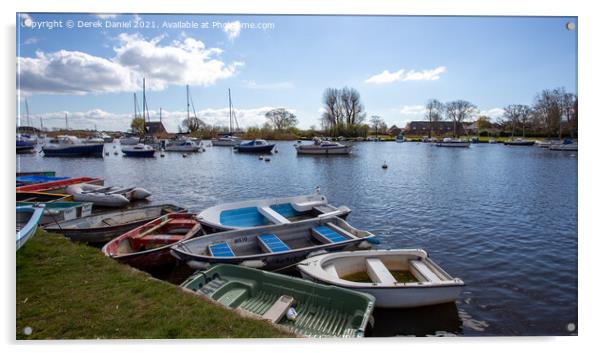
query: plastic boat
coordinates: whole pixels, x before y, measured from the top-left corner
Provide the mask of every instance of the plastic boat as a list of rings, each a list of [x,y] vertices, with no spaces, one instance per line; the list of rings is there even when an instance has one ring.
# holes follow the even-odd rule
[[[214,264],[221,263],[240,264],[244,266],[259,268],[267,270],[283,268],[294,264],[319,251],[336,251],[360,249],[370,249],[372,243],[377,243],[376,237],[369,232],[356,229],[338,217],[328,217],[308,220],[285,224],[266,226],[243,230],[235,230],[212,234],[179,243],[172,247],[172,254],[177,258],[187,263],[189,267],[197,269],[205,269]]]
[[[145,189],[138,187],[134,187],[124,188],[112,186],[106,187],[81,183],[83,184],[70,185],[66,190],[67,194],[72,195],[75,201],[86,202],[92,202],[95,206],[112,207],[122,207],[128,204],[133,200],[142,200],[148,198],[151,194]]]
[[[122,153],[127,157],[150,158],[154,157],[155,153],[155,149],[151,146],[144,144],[140,143],[132,146],[128,145],[121,148]]]
[[[295,146],[295,148],[298,154],[328,155],[346,155],[351,153],[352,149],[352,145],[345,145],[338,142],[328,141],[323,141],[319,139],[315,139],[313,144],[299,144]]]
[[[87,156],[92,157],[102,157],[104,147],[104,143],[85,143],[78,139],[77,137],[65,135],[61,135],[54,139],[50,140],[50,142],[42,146],[42,151],[44,152],[44,156],[49,157],[83,157]]]
[[[346,206],[336,207],[328,203],[326,196],[320,194],[318,188],[314,194],[288,197],[241,201],[216,205],[201,211],[198,215],[198,219],[209,232],[217,232],[226,230],[243,229],[274,224],[284,224],[296,221],[318,217],[336,216],[344,218],[352,211]]]
[[[199,152],[201,147],[197,144],[189,140],[178,140],[174,141],[169,141],[165,147],[165,151],[170,152]]]
[[[124,263],[142,270],[155,268],[174,263],[175,259],[170,254],[170,246],[174,244],[193,237],[201,232],[201,226],[195,218],[194,214],[180,213],[170,213],[145,224],[130,231],[114,239],[105,245],[101,250],[105,255]]]
[[[511,146],[532,146],[536,143],[535,142],[534,140],[525,140],[521,138],[517,138],[515,139],[511,139],[504,142],[504,145]]]
[[[438,142],[434,144],[438,147],[451,147],[462,148],[466,148],[470,147],[470,142],[466,140],[457,139],[451,138],[445,138],[440,142]]]
[[[59,202],[72,201],[73,199],[71,195],[65,194],[59,194],[43,192],[16,192],[16,201],[19,202],[44,203],[49,202]]]
[[[17,176],[16,179],[17,186],[36,184],[56,181],[65,180],[71,178],[69,177],[44,176],[40,176],[32,175],[30,176]]]
[[[38,206],[34,207],[30,206],[23,206],[21,207],[16,207],[16,250],[19,250],[35,233],[37,229],[38,223],[42,215],[44,208],[43,206]]]
[[[91,215],[92,207],[92,203],[86,202],[49,202],[42,204],[45,206],[43,214],[39,222],[40,225],[43,225],[65,221],[87,216]],[[16,202],[17,207],[22,206],[34,206],[41,204],[37,202]]]
[[[251,141],[239,144],[233,148],[242,153],[270,153],[275,146],[275,144],[271,144],[264,140],[260,139],[256,139]]]
[[[298,278],[233,265],[217,265],[209,270],[193,275],[180,286],[223,305],[282,326],[298,335],[317,338],[322,337],[363,337],[374,307],[374,298],[369,295],[337,287],[318,284]]]
[[[78,178],[72,178],[64,180],[55,181],[35,184],[31,185],[21,186],[16,188],[16,192],[33,192],[48,191],[52,193],[59,194],[64,194],[68,186],[83,183],[95,185],[104,185],[104,179],[99,178],[81,177]]]
[[[211,141],[213,146],[224,146],[231,147],[239,145],[241,142],[239,138],[230,134],[226,134],[221,136],[216,139],[212,139]]]
[[[179,213],[186,212],[186,209],[170,204],[162,204],[120,211],[98,214],[50,225],[44,228],[48,231],[56,233],[60,233],[75,241],[90,243],[105,243],[120,235],[169,213]]]
[[[370,294],[376,298],[376,307],[391,308],[405,308],[432,305],[455,301],[465,285],[461,279],[452,277],[431,260],[425,251],[420,249],[401,249],[399,250],[375,250],[333,253],[316,256],[300,262],[297,266],[303,277],[316,281]]]

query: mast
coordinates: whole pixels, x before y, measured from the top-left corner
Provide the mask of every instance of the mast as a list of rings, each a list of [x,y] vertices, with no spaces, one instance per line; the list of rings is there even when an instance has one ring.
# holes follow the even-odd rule
[[[138,117],[137,106],[137,97],[135,91],[134,93],[134,119]]]
[[[160,121],[162,124],[162,109],[160,106]]]
[[[25,100],[26,113],[27,121],[28,126],[31,126],[30,119],[29,111],[28,102],[29,101]]]
[[[41,115],[39,118],[40,122],[40,129],[42,132],[44,128],[42,120],[42,119]]]
[[[186,85],[186,89],[187,105],[187,119],[190,119],[190,107],[189,90],[189,85]]]
[[[147,109],[146,105],[145,86],[145,78],[143,78],[143,128],[142,137],[144,137],[146,130],[146,116],[147,112],[146,109]]]
[[[231,94],[230,89],[228,89],[229,105],[229,132],[232,133],[232,111]]]
[[[66,112],[65,114],[65,120],[66,128],[67,132],[69,130],[68,123],[68,116]]]

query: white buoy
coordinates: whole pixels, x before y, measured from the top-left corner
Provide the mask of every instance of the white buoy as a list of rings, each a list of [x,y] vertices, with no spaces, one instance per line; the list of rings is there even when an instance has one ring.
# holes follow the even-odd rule
[[[383,169],[387,169],[388,167],[387,162],[386,164],[386,160],[382,166]]]
[[[261,160],[265,159],[264,158],[261,154],[258,159]]]

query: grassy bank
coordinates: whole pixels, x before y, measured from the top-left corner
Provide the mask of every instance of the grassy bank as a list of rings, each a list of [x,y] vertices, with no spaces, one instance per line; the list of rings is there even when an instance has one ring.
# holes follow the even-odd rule
[[[144,273],[133,270],[106,257],[97,249],[72,242],[59,235],[40,231],[16,254],[16,325],[17,339],[140,338],[164,338],[291,337],[291,335],[265,322],[242,317],[232,311],[215,305],[191,293],[185,292],[178,287],[155,279]],[[24,327],[31,327],[32,333],[28,336],[23,333]]]

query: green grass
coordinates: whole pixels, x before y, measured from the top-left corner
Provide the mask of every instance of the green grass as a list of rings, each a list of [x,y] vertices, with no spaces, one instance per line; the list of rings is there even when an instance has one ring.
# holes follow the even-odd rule
[[[40,231],[16,253],[16,325],[17,339],[88,339],[105,338],[109,339],[142,338],[241,338],[292,337],[292,335],[266,322],[242,317],[233,311],[216,305],[192,293],[186,292],[174,285],[157,280],[142,272],[136,271],[106,257],[97,249],[73,242],[59,235]],[[32,329],[31,335],[24,335],[23,330],[26,326]]]

